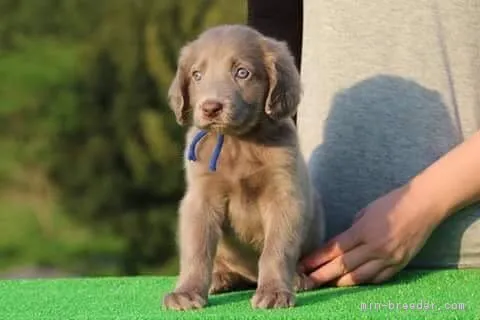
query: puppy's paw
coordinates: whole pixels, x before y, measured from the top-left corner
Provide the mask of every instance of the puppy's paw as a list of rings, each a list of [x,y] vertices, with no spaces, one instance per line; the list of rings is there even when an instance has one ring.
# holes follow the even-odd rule
[[[315,284],[312,279],[311,279],[306,275],[302,273],[298,273],[295,275],[294,282],[294,290],[297,292],[301,292],[311,290],[315,288]]]
[[[289,308],[295,306],[295,297],[294,293],[288,291],[282,290],[269,290],[258,288],[254,296],[252,297],[251,304],[253,308],[265,309],[276,308]]]
[[[251,289],[257,284],[244,278],[240,275],[232,272],[226,271],[227,272],[219,271],[215,271],[212,276],[212,282],[209,290],[209,294],[214,294],[223,293],[235,290]]]
[[[206,298],[202,297],[199,293],[193,292],[173,292],[166,295],[163,300],[163,304],[166,309],[175,310],[185,310],[198,309],[203,308],[206,304]]]
[[[223,293],[229,291],[233,289],[237,281],[237,276],[229,272],[214,272],[212,275],[212,282],[209,290],[209,294],[214,294]]]

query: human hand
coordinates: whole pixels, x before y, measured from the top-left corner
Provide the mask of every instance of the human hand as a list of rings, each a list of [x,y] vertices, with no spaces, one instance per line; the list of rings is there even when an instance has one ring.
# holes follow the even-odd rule
[[[428,200],[418,196],[406,185],[394,190],[374,201],[358,213],[353,224],[349,229],[330,240],[324,247],[304,258],[300,263],[300,270],[308,274],[317,287],[329,281],[338,286],[348,286],[366,283],[379,283],[389,279],[407,265],[424,244],[436,226],[440,223],[439,215]]]

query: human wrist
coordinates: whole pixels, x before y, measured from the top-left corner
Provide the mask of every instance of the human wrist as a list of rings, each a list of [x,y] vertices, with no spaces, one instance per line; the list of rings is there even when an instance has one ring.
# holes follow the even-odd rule
[[[430,222],[437,225],[439,224],[450,215],[454,207],[451,193],[445,192],[442,189],[443,186],[438,184],[439,182],[429,177],[428,172],[417,175],[404,186],[408,198]]]
[[[480,201],[480,177],[478,173],[480,172],[480,154],[478,151],[480,147],[480,131],[453,149],[421,172],[405,185],[405,190],[411,200],[409,202],[414,204],[418,203],[419,210],[438,223],[468,205]]]

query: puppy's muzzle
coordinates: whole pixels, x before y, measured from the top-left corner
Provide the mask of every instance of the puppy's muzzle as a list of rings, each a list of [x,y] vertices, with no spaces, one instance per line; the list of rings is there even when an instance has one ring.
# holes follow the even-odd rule
[[[223,112],[224,106],[221,102],[210,100],[208,100],[203,103],[200,107],[202,114],[202,115],[205,119],[212,120],[216,118]]]

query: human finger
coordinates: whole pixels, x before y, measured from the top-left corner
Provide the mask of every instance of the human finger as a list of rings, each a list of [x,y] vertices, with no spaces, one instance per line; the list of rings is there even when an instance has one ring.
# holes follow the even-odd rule
[[[399,270],[395,267],[391,266],[381,271],[381,272],[371,279],[371,282],[375,284],[383,283],[393,277],[398,271]]]
[[[341,287],[359,285],[365,283],[367,283],[381,273],[387,268],[384,260],[377,259],[375,260],[371,260],[361,265],[352,271],[347,273],[339,278],[335,283],[337,286]]]
[[[344,232],[333,238],[329,241],[323,247],[302,259],[299,264],[299,268],[302,273],[308,273],[316,269],[327,262],[332,260],[342,255],[346,252],[350,250],[359,244],[355,233],[352,229],[348,229],[348,230]]]
[[[347,252],[346,253],[335,258],[331,261],[322,266],[308,275],[309,278],[318,286],[324,283],[329,282],[338,278],[350,272],[366,262],[370,259],[369,250],[368,246],[364,245],[360,245]]]

